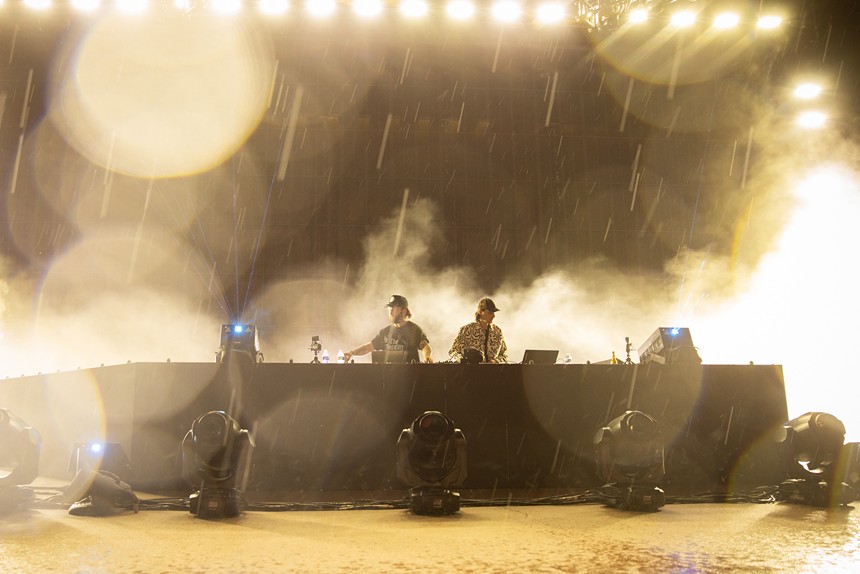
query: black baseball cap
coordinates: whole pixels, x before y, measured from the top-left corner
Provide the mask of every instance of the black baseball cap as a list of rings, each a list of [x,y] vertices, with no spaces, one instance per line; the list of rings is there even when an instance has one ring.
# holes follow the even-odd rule
[[[496,306],[492,299],[485,297],[480,300],[478,304],[478,310],[486,310],[495,313],[501,310],[496,307]]]
[[[405,308],[408,308],[408,301],[404,296],[395,294],[390,297],[387,307],[393,307],[397,306]]]

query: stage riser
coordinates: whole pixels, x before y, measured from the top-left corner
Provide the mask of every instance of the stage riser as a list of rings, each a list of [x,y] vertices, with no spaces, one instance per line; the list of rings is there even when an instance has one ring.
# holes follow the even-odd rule
[[[41,468],[44,474],[66,475],[71,445],[103,436],[107,442],[121,442],[132,462],[131,486],[156,491],[182,488],[178,445],[195,418],[210,410],[228,410],[257,438],[249,487],[263,491],[387,490],[404,488],[395,478],[395,444],[401,429],[426,410],[440,410],[452,418],[467,438],[469,476],[463,488],[485,489],[580,488],[597,485],[592,441],[596,430],[627,410],[642,410],[657,419],[667,446],[666,484],[681,490],[698,492],[723,488],[744,488],[775,482],[770,432],[788,418],[781,367],[776,366],[546,365],[391,365],[230,364],[144,363],[0,381],[0,407],[8,408],[42,432],[44,439]]]

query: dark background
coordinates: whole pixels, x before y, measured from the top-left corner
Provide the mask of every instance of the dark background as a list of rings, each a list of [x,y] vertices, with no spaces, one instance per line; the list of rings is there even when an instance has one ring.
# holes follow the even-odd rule
[[[204,174],[148,181],[115,174],[127,195],[112,201],[105,218],[122,220],[138,201],[143,210],[144,188],[170,193],[152,195],[147,224],[186,219],[188,224],[176,239],[209,263],[221,285],[217,297],[233,316],[233,303],[261,292],[265,285],[328,259],[358,266],[364,256],[362,240],[383,220],[399,210],[408,187],[407,207],[427,198],[435,205],[443,239],[434,243],[427,265],[439,269],[462,265],[473,269],[484,291],[491,292],[504,281],[530,282],[549,270],[600,257],[620,269],[660,270],[683,249],[707,249],[718,255],[737,248],[736,226],[747,219],[779,220],[779,210],[751,208],[780,202],[779,192],[753,183],[768,173],[765,157],[805,145],[795,137],[771,137],[767,151],[755,143],[791,118],[785,99],[797,73],[813,70],[839,80],[829,104],[840,113],[830,128],[850,140],[857,132],[856,2],[794,2],[779,34],[763,35],[751,30],[758,3],[745,3],[744,28],[701,46],[702,23],[684,39],[699,52],[695,59],[682,61],[677,85],[667,82],[674,47],[654,51],[644,66],[652,77],[629,76],[635,47],[647,45],[677,3],[655,2],[650,23],[606,48],[619,27],[611,22],[598,31],[573,21],[559,29],[538,29],[525,24],[500,36],[491,26],[459,29],[438,19],[407,29],[394,18],[360,27],[346,15],[329,25],[309,25],[294,7],[291,18],[263,24],[278,61],[274,95],[282,104],[269,107],[258,128],[232,157]],[[47,201],[37,190],[31,159],[63,145],[56,133],[51,147],[27,142],[32,129],[44,116],[50,92],[49,70],[60,56],[60,43],[80,32],[80,22],[60,6],[48,14],[33,14],[7,2],[0,20],[0,91],[4,98],[0,139],[0,248],[8,273],[39,275],[52,258],[78,241],[80,230],[68,214],[75,208],[75,190],[66,192],[67,204]],[[309,98],[301,110],[286,180],[274,178],[297,77]],[[195,213],[182,209],[184,196],[206,194],[205,207]],[[18,122],[29,84],[32,96],[27,125]],[[14,194],[11,188],[20,136],[25,139]],[[251,185],[266,190],[265,198],[236,192]],[[748,247],[740,256],[755,261],[765,247]],[[376,167],[387,122],[388,137],[382,166]],[[716,3],[683,3],[711,14]],[[557,83],[549,125],[545,122],[553,83]],[[347,266],[346,282],[358,280]]]

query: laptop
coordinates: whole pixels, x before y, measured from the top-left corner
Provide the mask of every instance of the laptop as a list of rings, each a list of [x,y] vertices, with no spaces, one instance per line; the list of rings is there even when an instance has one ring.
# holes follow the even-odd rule
[[[558,350],[536,350],[528,349],[530,350],[525,350],[522,361],[523,364],[553,364],[556,362],[559,352]]]
[[[407,353],[406,351],[373,350],[371,354],[371,360],[373,364],[399,364],[406,363]]]

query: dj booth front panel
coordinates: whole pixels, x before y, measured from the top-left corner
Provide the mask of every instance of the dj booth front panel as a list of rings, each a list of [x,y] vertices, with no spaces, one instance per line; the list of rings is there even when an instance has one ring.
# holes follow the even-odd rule
[[[119,442],[129,455],[132,469],[128,478],[133,487],[156,492],[181,489],[179,444],[195,419],[209,410],[226,410],[253,434],[256,442],[248,488],[261,491],[377,491],[406,488],[395,479],[396,442],[401,430],[426,410],[439,410],[451,418],[467,439],[468,477],[462,488],[493,490],[579,489],[600,485],[595,469],[593,439],[597,430],[627,410],[640,410],[657,419],[666,448],[664,485],[690,492],[709,492],[774,483],[776,466],[769,457],[772,431],[788,418],[781,367],[744,365],[481,365],[257,364],[230,362],[218,364],[142,363],[0,381],[0,407],[9,408],[42,432],[45,442],[42,455],[43,469],[64,470],[73,442],[90,442],[99,431],[106,442]],[[58,395],[69,410],[61,418],[39,409],[38,403],[51,404]],[[92,402],[66,400],[80,393],[93,395]]]

